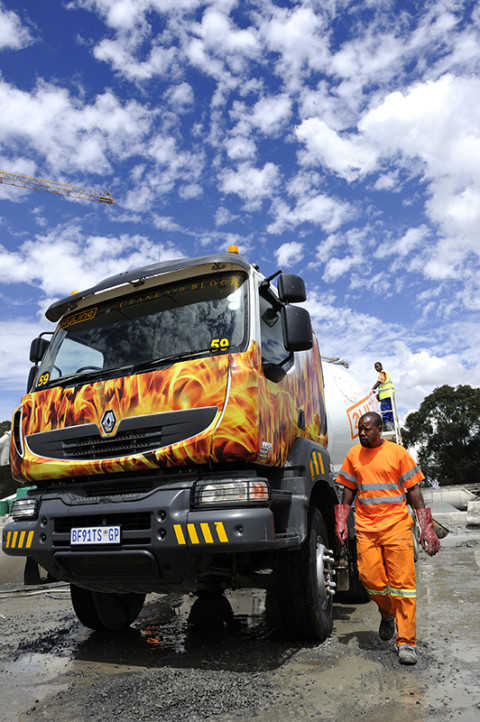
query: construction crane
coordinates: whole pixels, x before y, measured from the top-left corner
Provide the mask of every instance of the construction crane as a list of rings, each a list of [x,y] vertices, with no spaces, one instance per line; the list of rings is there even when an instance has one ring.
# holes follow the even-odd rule
[[[100,192],[83,187],[79,187],[53,181],[2,171],[0,169],[0,183],[34,190],[38,190],[81,199],[102,203],[111,204],[115,203],[110,191]]]

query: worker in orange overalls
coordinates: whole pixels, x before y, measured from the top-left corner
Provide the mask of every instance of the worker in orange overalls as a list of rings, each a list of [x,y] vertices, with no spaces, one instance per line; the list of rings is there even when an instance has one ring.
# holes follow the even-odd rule
[[[407,509],[406,497],[416,512],[421,531],[420,542],[430,557],[440,550],[440,542],[434,530],[431,510],[425,506],[419,483],[425,477],[405,448],[381,438],[382,420],[380,415],[371,411],[359,418],[358,429],[360,445],[353,446],[347,454],[336,481],[343,485],[342,503],[335,507],[336,526],[335,530],[338,541],[343,545],[348,536],[347,522],[352,502],[356,496],[355,517],[357,537],[357,554],[359,577],[371,597],[377,603],[381,616],[379,635],[382,640],[392,639],[397,628],[396,643],[400,664],[416,664],[416,583],[412,531],[413,521]]]

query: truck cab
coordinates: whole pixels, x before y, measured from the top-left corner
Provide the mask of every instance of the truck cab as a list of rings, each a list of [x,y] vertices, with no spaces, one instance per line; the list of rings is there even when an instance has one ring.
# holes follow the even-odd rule
[[[11,472],[19,482],[33,488],[15,504],[12,521],[3,528],[4,553],[30,557],[55,579],[70,582],[73,607],[80,620],[90,628],[119,630],[137,618],[147,592],[222,594],[227,588],[256,587],[267,589],[278,605],[287,631],[295,638],[321,641],[331,632],[335,566],[354,574],[334,541],[334,506],[339,500],[330,469],[321,357],[308,312],[296,304],[307,299],[302,278],[280,271],[267,279],[233,248],[227,253],[155,264],[110,277],[94,287],[55,302],[46,312],[47,319],[58,324],[51,340],[36,339],[31,346],[32,371],[27,392],[14,416],[11,449]]]

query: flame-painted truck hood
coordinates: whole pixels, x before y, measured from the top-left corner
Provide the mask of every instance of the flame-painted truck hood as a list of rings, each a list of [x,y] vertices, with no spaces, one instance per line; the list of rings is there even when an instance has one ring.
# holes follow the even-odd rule
[[[11,453],[12,474],[18,481],[40,484],[44,480],[150,470],[159,468],[235,462],[283,465],[294,440],[300,435],[326,443],[326,430],[316,411],[323,400],[305,395],[306,379],[311,378],[320,360],[307,353],[283,384],[272,384],[262,375],[258,348],[253,343],[246,353],[223,355],[173,364],[170,368],[67,388],[56,387],[25,395],[17,415],[18,432],[13,434]],[[307,428],[301,432],[297,424],[299,408],[304,409]]]

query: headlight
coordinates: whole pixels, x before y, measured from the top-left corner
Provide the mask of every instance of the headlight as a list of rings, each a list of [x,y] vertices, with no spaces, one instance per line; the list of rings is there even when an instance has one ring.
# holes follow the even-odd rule
[[[266,481],[255,479],[237,479],[239,480],[227,481],[206,480],[197,483],[195,490],[194,503],[196,507],[230,505],[239,505],[264,503],[268,501],[269,497],[268,485]]]
[[[14,521],[18,521],[28,519],[36,519],[38,515],[38,499],[32,498],[27,498],[16,499],[13,503],[11,513],[12,518],[13,517]]]

